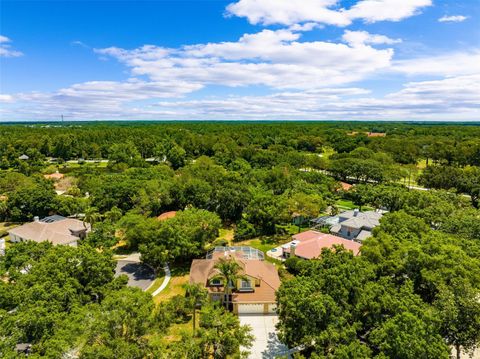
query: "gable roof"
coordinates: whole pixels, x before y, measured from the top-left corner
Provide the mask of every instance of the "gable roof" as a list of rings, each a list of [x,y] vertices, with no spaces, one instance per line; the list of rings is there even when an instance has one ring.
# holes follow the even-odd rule
[[[45,217],[40,221],[34,221],[12,229],[8,231],[9,234],[14,235],[26,240],[31,240],[36,242],[51,241],[54,245],[59,244],[68,244],[78,240],[80,238],[72,233],[77,232],[90,231],[90,227],[88,224],[86,229],[82,221],[75,219],[58,216]]]
[[[210,259],[193,259],[190,270],[190,283],[196,283],[207,286],[208,280],[219,274],[215,266],[219,259],[224,257],[233,259],[239,263],[242,268],[241,274],[258,279],[261,281],[260,287],[255,287],[254,292],[242,293],[236,293],[233,297],[234,302],[275,302],[275,293],[280,285],[280,279],[277,270],[273,264],[256,259],[245,259],[238,256],[238,253],[232,254],[226,252],[219,256],[217,255]],[[219,287],[206,287],[212,292],[216,292],[221,291]]]

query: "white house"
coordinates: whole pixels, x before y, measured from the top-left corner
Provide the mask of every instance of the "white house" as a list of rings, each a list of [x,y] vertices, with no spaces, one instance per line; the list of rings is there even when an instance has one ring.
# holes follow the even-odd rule
[[[378,226],[383,215],[383,213],[376,211],[361,212],[357,209],[346,211],[339,214],[339,223],[330,228],[331,233],[347,239],[359,241],[360,242],[371,236],[371,232],[374,227]]]
[[[90,230],[90,226],[79,220],[55,215],[41,219],[35,217],[34,221],[12,229],[8,231],[11,242],[17,242],[31,240],[37,242],[49,241],[56,245],[62,245],[77,246],[77,242],[81,239],[85,237]]]

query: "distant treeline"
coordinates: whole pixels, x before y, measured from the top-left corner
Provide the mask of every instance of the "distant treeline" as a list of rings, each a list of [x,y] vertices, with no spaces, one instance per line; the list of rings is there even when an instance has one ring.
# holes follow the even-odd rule
[[[333,148],[336,152],[343,153],[349,152],[359,147],[365,147],[390,154],[397,163],[412,164],[424,159],[436,163],[462,166],[471,165],[480,166],[480,126],[473,124],[468,125],[365,122],[202,122],[111,122],[99,122],[97,123],[78,123],[22,124],[0,125],[0,165],[5,168],[22,154],[26,154],[31,157],[42,156],[54,157],[66,160],[77,158],[91,159],[98,158],[108,158],[114,144],[132,143],[142,158],[158,156],[162,151],[162,147],[177,145],[186,152],[186,157],[195,158],[202,155],[211,156],[227,151],[233,156],[247,157],[261,151],[267,155],[290,150],[312,152],[321,152],[325,146]],[[370,133],[386,133],[386,137],[368,137]]]

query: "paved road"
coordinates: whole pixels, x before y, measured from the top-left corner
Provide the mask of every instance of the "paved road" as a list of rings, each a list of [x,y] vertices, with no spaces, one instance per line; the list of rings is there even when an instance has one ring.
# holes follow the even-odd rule
[[[153,270],[149,267],[141,263],[134,261],[122,259],[117,261],[116,271],[115,276],[119,276],[125,273],[128,277],[128,286],[135,287],[145,290],[153,284],[155,277]]]
[[[252,348],[247,349],[243,348],[243,350],[249,350],[250,352],[249,359],[272,359],[287,352],[287,347],[278,341],[275,326],[278,321],[278,315],[269,315],[253,314],[251,315],[243,314],[238,316],[242,325],[249,324],[252,328],[252,333],[255,337]]]

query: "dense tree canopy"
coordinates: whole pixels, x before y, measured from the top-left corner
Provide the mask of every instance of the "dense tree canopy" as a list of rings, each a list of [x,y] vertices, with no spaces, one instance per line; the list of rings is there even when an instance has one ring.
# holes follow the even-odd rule
[[[193,316],[197,296],[179,297],[155,307],[148,294],[125,287],[125,278],[114,279],[111,248],[141,252],[141,260],[158,271],[166,264],[188,264],[191,259],[204,256],[216,243],[221,227],[234,229],[234,241],[292,234],[293,222],[305,225],[312,218],[337,211],[341,203],[350,201],[362,208],[368,206],[389,211],[372,237],[364,242],[359,258],[341,249],[326,251],[318,261],[287,260],[286,265],[291,274],[278,292],[281,338],[291,346],[298,346],[305,357],[448,358],[450,348],[472,350],[479,341],[480,235],[480,130],[479,126],[390,123],[234,123],[220,122],[212,123],[90,123],[51,125],[0,125],[0,222],[23,222],[53,214],[80,218],[93,229],[77,249],[29,242],[11,246],[0,262],[0,351],[1,357],[13,357],[16,342],[33,342],[33,357],[57,357],[77,355],[83,358],[194,358],[238,356],[240,344],[247,348],[251,339],[247,329],[240,326],[237,318],[203,300],[195,334],[182,333],[181,343],[166,344],[161,340],[170,326]],[[156,217],[167,211],[177,211],[177,216],[160,222]],[[59,170],[63,179],[47,179],[43,176]],[[355,185],[352,189],[343,191],[339,180]]]

